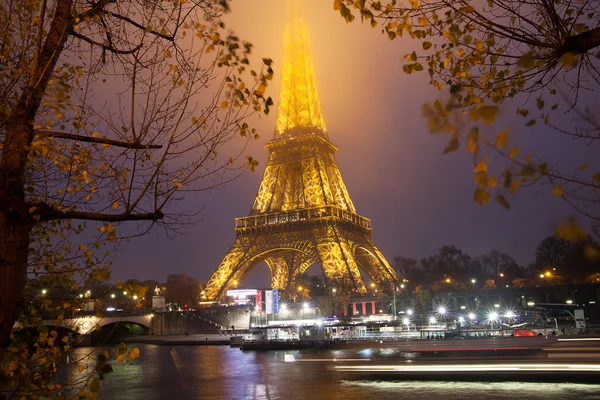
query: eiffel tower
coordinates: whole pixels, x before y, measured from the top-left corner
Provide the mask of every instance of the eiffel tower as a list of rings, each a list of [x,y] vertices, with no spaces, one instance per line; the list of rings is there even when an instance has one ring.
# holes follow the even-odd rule
[[[370,220],[357,214],[334,157],[337,148],[330,142],[322,113],[309,46],[308,30],[297,8],[289,18],[284,41],[284,55],[277,117],[274,137],[266,146],[269,152],[266,168],[249,216],[236,219],[236,240],[207,284],[205,292],[208,299],[217,300],[223,299],[227,290],[237,285],[260,262],[266,262],[271,274],[271,288],[294,293],[299,276],[313,264],[319,264],[328,280],[334,284],[343,281],[356,292],[365,293],[366,289],[359,267],[375,282],[397,282],[397,275],[372,240]]]

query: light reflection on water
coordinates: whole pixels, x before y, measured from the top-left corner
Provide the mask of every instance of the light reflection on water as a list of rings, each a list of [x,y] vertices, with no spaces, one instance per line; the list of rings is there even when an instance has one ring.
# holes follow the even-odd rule
[[[587,384],[503,382],[487,383],[483,382],[355,381],[344,381],[331,367],[330,362],[283,362],[284,354],[293,354],[296,359],[391,358],[405,359],[411,355],[387,349],[336,350],[277,352],[245,352],[226,346],[160,346],[140,344],[141,355],[139,359],[129,363],[112,363],[114,370],[101,384],[101,399],[153,400],[158,399],[178,400],[183,399],[234,399],[289,400],[300,399],[304,400],[393,399],[406,398],[413,400],[442,398],[446,400],[461,399],[505,399],[558,400],[575,398],[579,400],[600,399],[600,386]],[[81,348],[74,350],[82,354],[90,350]]]

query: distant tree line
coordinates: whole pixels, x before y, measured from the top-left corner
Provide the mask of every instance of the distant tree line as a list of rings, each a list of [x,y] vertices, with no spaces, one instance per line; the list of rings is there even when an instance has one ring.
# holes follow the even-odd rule
[[[402,256],[395,256],[393,265],[399,276],[406,284],[407,288],[425,288],[435,291],[448,289],[457,290],[466,290],[475,288],[516,287],[526,287],[556,285],[571,283],[600,282],[600,259],[598,255],[599,244],[591,237],[578,241],[570,241],[554,236],[549,236],[540,242],[535,250],[535,260],[527,266],[521,266],[510,255],[494,249],[486,254],[474,257],[452,245],[442,246],[437,253],[418,260]]]

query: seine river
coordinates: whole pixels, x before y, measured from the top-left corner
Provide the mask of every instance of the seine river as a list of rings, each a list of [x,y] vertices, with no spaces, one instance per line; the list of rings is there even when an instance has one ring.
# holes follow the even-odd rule
[[[183,399],[262,399],[266,400],[285,399],[319,400],[358,399],[445,399],[521,399],[544,400],[575,399],[579,400],[600,399],[600,385],[567,383],[486,382],[383,381],[347,380],[332,368],[333,363],[319,360],[336,358],[371,359],[406,359],[406,354],[397,353],[392,349],[330,350],[306,350],[290,352],[276,351],[264,352],[244,351],[226,346],[163,346],[143,344],[134,346],[142,351],[139,359],[126,363],[113,363],[114,372],[106,376],[101,385],[101,399],[147,400],[160,399],[176,400]],[[295,359],[314,360],[303,362],[284,362],[285,353],[295,355]],[[79,347],[72,356],[85,354],[91,350]]]

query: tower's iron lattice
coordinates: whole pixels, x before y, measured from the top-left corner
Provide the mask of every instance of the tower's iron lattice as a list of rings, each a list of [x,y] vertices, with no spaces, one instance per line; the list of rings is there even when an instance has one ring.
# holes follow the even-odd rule
[[[362,294],[366,291],[359,267],[375,282],[396,282],[397,275],[372,240],[370,220],[357,214],[342,178],[334,157],[337,148],[329,141],[321,109],[310,50],[307,29],[297,9],[292,14],[285,33],[283,62],[277,121],[273,140],[267,144],[269,156],[262,181],[249,216],[236,219],[236,240],[207,284],[205,292],[208,299],[223,299],[227,290],[242,280],[260,262],[266,262],[270,270],[272,289],[295,290],[298,279],[311,264],[320,264],[328,281],[344,283]]]

